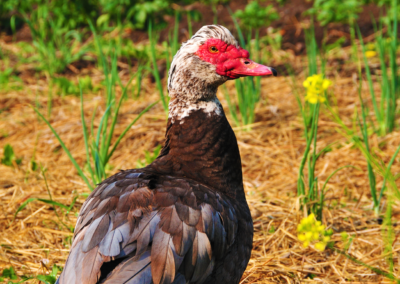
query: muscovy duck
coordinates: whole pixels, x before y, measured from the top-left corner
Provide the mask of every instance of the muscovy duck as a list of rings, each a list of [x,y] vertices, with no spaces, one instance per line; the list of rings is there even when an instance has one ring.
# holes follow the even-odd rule
[[[238,283],[250,259],[253,237],[253,224],[243,186],[240,154],[235,135],[216,96],[218,86],[230,79],[236,79],[243,76],[276,75],[276,70],[250,61],[248,52],[240,47],[228,29],[222,26],[210,25],[203,27],[189,40],[183,44],[172,61],[168,81],[168,89],[170,97],[168,121],[164,146],[160,154],[154,162],[144,168],[121,171],[100,183],[87,199],[81,209],[76,226],[70,253],[62,273],[56,283],[63,284],[126,283],[133,284],[161,284],[208,283],[229,284]]]

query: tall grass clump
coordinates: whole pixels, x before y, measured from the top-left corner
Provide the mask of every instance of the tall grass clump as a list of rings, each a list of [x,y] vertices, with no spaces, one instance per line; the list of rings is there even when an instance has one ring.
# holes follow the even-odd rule
[[[394,198],[400,199],[400,192],[396,184],[396,178],[390,171],[391,167],[400,151],[400,145],[395,151],[388,164],[386,165],[374,152],[370,145],[369,133],[374,133],[371,128],[374,128],[368,122],[372,120],[369,116],[368,110],[361,96],[361,87],[362,81],[360,80],[358,88],[358,93],[360,101],[360,112],[356,108],[352,127],[348,127],[342,120],[337,112],[327,103],[327,107],[333,119],[340,126],[337,130],[360,150],[366,159],[367,163],[367,169],[370,192],[372,199],[372,208],[378,218],[381,214],[382,210],[382,200],[387,188],[391,189],[389,194],[387,196],[389,199]],[[379,190],[376,180],[376,173],[383,177],[383,183]],[[361,77],[361,69],[360,72],[360,79]],[[388,209],[389,204],[387,206]]]
[[[164,52],[166,67],[166,71],[165,76],[168,77],[170,66],[172,62],[173,58],[179,49],[180,48],[179,35],[179,25],[180,13],[176,10],[175,15],[174,25],[171,33],[171,28],[168,32],[168,40],[164,42],[163,41],[164,48]],[[188,15],[188,23],[190,19]]]
[[[168,96],[165,96],[161,79],[158,68],[156,53],[156,47],[157,41],[153,34],[152,25],[152,23],[149,24],[148,33],[150,44],[150,55],[152,66],[150,69],[156,82],[156,84],[163,107],[166,113],[168,113]]]
[[[70,30],[64,27],[62,21],[58,21],[51,16],[51,12],[47,6],[44,5],[37,8],[38,18],[35,20],[30,19],[27,15],[25,19],[31,31],[34,46],[39,56],[39,60],[42,69],[46,71],[51,76],[59,72],[64,71],[69,64],[79,59],[86,52],[85,48],[79,48],[79,50],[75,51],[78,44],[82,41],[82,34],[76,30]]]
[[[370,145],[369,133],[375,133],[381,137],[393,131],[396,125],[397,109],[396,101],[399,97],[399,77],[397,69],[396,59],[397,45],[397,0],[392,1],[392,2],[392,9],[388,10],[393,13],[386,18],[386,38],[383,32],[383,21],[381,20],[378,30],[375,24],[376,40],[376,51],[374,53],[368,52],[359,29],[357,30],[362,52],[362,58],[359,63],[359,80],[358,92],[361,110],[355,113],[355,121],[352,128],[347,127],[342,121],[337,113],[330,109],[334,119],[340,126],[340,132],[356,145],[361,150],[367,161],[367,169],[370,192],[372,199],[372,209],[377,217],[381,215],[382,211],[382,200],[387,189],[390,188],[390,192],[386,195],[388,198],[385,217],[386,222],[391,219],[390,211],[393,198],[400,198],[400,193],[398,189],[393,175],[390,170],[393,163],[400,150],[400,145],[391,158],[387,165],[375,155],[373,150]],[[379,102],[373,87],[374,83],[369,64],[369,58],[376,54],[379,56],[379,62],[381,70],[381,78],[379,81],[381,97]],[[363,61],[365,69],[365,73],[370,93],[373,111],[377,123],[370,117],[370,113],[362,97],[362,79],[361,60]],[[377,173],[383,177],[383,184],[379,189],[376,179]],[[357,135],[359,131],[362,135]]]
[[[119,136],[116,141],[112,144],[112,140],[120,108],[126,96],[127,91],[127,87],[131,81],[128,82],[126,86],[123,86],[117,72],[117,58],[115,54],[111,59],[111,64],[109,64],[107,58],[103,55],[101,44],[92,24],[91,26],[100,56],[100,61],[105,77],[105,110],[101,118],[98,128],[94,130],[94,120],[96,113],[96,108],[91,119],[90,127],[87,126],[83,108],[83,99],[82,88],[80,93],[81,111],[82,129],[84,140],[86,156],[86,165],[84,168],[79,165],[73,157],[71,153],[49,121],[35,108],[34,109],[37,114],[49,127],[59,142],[61,146],[66,153],[81,177],[88,187],[93,190],[94,186],[107,177],[106,170],[109,161],[121,140],[136,121],[156,103],[152,104],[145,109],[131,122]],[[118,83],[122,89],[122,96],[117,101],[116,92],[116,86]]]
[[[397,57],[397,29],[398,25],[397,16],[397,0],[393,0],[392,3],[392,7],[389,11],[393,13],[392,17],[387,17],[385,26],[387,31],[385,35],[383,31],[383,22],[381,19],[378,30],[375,24],[376,40],[376,50],[379,60],[381,72],[380,89],[381,95],[380,102],[378,102],[373,86],[374,82],[369,65],[368,57],[375,54],[368,53],[365,46],[359,28],[358,30],[358,34],[361,45],[366,76],[369,88],[374,111],[378,127],[377,128],[378,135],[383,136],[393,131],[396,126],[396,122],[397,106],[396,101],[400,98],[399,91],[399,83],[400,78],[396,61]]]
[[[360,150],[365,157],[367,162],[367,174],[372,202],[371,208],[377,217],[383,217],[382,228],[382,237],[384,244],[384,253],[388,266],[388,273],[371,266],[347,254],[347,253],[334,248],[334,250],[344,255],[351,260],[372,270],[376,273],[384,276],[400,284],[400,280],[394,276],[394,268],[393,249],[392,245],[395,241],[395,234],[392,221],[393,209],[394,202],[400,200],[400,192],[396,183],[398,176],[394,176],[391,171],[391,167],[400,151],[400,144],[396,149],[390,160],[387,164],[375,154],[374,150],[370,144],[370,135],[374,133],[383,136],[387,134],[395,129],[396,115],[396,100],[398,97],[398,79],[396,61],[397,41],[396,37],[397,33],[397,0],[393,0],[391,5],[395,5],[392,10],[393,14],[389,18],[387,26],[387,32],[388,40],[383,36],[382,20],[380,23],[379,32],[375,26],[376,35],[376,43],[380,66],[382,71],[380,83],[381,99],[379,103],[373,87],[373,80],[369,65],[368,59],[372,55],[368,53],[359,29],[357,31],[363,55],[359,62],[359,71],[358,94],[360,101],[360,110],[355,109],[355,114],[352,127],[348,127],[341,119],[336,111],[327,104],[327,106],[334,119],[340,126],[337,130],[341,133]],[[365,65],[365,72],[371,97],[372,105],[378,127],[375,125],[367,106],[364,101],[362,95],[362,79],[361,59]],[[382,185],[378,187],[376,175],[380,175],[383,179]],[[385,202],[382,201],[385,196],[386,198]]]
[[[246,6],[244,10],[237,10],[234,14],[229,10],[237,31],[240,45],[251,53],[254,61],[259,62],[261,61],[260,50],[261,52],[259,32],[261,28],[269,24],[278,17],[278,15],[272,5],[265,7],[260,7],[257,1],[253,1]],[[225,86],[224,89],[225,97],[228,103],[229,110],[231,115],[234,120],[236,125],[248,125],[253,123],[255,119],[255,108],[260,99],[261,87],[261,77],[257,76],[256,78],[250,77],[242,78],[235,80],[235,85],[237,97],[237,105],[232,104],[226,88]],[[238,18],[240,20],[243,27],[246,27],[247,39],[246,41],[243,35],[242,30],[238,22]]]

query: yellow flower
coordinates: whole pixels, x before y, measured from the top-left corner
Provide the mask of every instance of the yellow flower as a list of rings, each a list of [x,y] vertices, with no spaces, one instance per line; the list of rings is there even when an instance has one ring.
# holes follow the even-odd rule
[[[305,234],[299,234],[298,237],[299,240],[303,242],[306,241],[306,237]]]
[[[371,58],[376,56],[377,54],[377,52],[372,50],[369,50],[365,52],[365,56],[368,58]]]
[[[332,83],[329,79],[324,79],[322,74],[316,74],[311,76],[310,76],[303,82],[303,86],[307,89],[306,97],[305,98],[309,103],[314,104],[321,102],[321,103],[325,101],[324,92]]]
[[[374,50],[375,48],[375,44],[373,43],[368,43],[366,46],[367,50]]]
[[[331,238],[333,231],[330,229],[325,231],[325,226],[321,222],[316,220],[314,214],[310,214],[309,216],[302,219],[297,227],[298,234],[297,236],[300,242],[302,242],[303,247],[306,248],[312,243],[316,242],[314,246],[317,250],[321,251],[325,250],[325,249]]]

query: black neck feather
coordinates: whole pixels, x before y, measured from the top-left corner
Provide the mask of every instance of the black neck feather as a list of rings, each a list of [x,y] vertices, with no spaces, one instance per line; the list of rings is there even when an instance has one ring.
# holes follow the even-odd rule
[[[192,112],[186,117],[173,123],[170,118],[168,122],[164,147],[158,158],[151,164],[147,168],[160,173],[190,178],[235,198],[243,195],[243,187],[241,161],[238,147],[236,137],[223,112],[219,115],[214,113],[206,113],[201,109]]]

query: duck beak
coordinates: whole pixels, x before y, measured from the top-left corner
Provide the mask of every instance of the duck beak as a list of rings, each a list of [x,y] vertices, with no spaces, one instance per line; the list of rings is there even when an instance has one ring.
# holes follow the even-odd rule
[[[272,75],[277,76],[277,71],[274,69],[270,67],[259,64],[249,59],[245,58],[236,58],[238,59],[234,59],[234,62],[230,62],[230,64],[234,68],[230,70],[230,72],[236,75],[238,75],[238,77],[249,76],[261,76]]]

